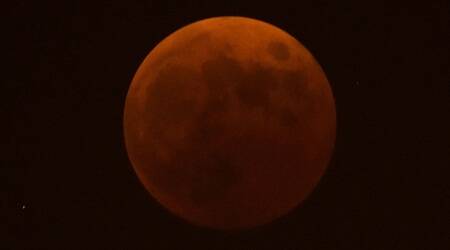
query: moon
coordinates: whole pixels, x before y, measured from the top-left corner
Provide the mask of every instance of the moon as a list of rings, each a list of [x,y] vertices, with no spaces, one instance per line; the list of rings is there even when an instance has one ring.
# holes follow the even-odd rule
[[[284,215],[298,206],[310,194],[321,178],[331,157],[335,140],[336,118],[333,94],[323,70],[308,50],[298,41],[286,32],[268,23],[250,18],[229,16],[210,18],[192,23],[172,33],[158,44],[147,56],[138,69],[130,85],[125,103],[124,116],[124,135],[127,152],[132,165],[139,179],[148,191],[159,203],[173,214],[194,225],[224,230],[249,228],[266,224]]]

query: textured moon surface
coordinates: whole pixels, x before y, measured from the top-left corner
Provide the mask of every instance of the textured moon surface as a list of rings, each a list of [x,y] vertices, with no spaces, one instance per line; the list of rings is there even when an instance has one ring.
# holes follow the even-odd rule
[[[124,132],[126,148],[133,167],[143,185],[155,199],[172,213],[195,225],[221,229],[235,229],[252,227],[268,223],[297,207],[313,190],[328,165],[334,147],[336,117],[333,95],[325,74],[310,52],[291,35],[272,25],[258,20],[241,17],[216,17],[192,23],[174,32],[158,44],[143,61],[133,79],[126,98],[124,117]]]

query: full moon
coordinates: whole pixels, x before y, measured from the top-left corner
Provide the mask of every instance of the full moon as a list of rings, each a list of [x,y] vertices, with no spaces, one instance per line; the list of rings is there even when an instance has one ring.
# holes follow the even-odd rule
[[[265,22],[245,17],[216,17],[195,22],[179,29],[160,42],[147,56],[138,69],[129,87],[124,110],[124,134],[126,147],[130,161],[139,179],[151,195],[164,207],[173,214],[195,225],[223,230],[249,228],[269,223],[291,211],[304,201],[318,183],[330,160],[335,140],[336,118],[333,94],[323,70],[311,54],[300,42],[283,30]]]

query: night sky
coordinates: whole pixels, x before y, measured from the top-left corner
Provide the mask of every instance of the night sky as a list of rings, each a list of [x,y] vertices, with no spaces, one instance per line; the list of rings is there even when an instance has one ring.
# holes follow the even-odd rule
[[[142,1],[138,4],[127,1],[73,1],[18,1],[3,8],[3,69],[6,76],[1,82],[2,92],[2,123],[8,127],[3,129],[0,189],[1,201],[0,225],[0,249],[447,249],[449,236],[450,84],[449,24],[450,2],[444,1],[423,1],[419,6],[407,1],[292,1],[291,5],[273,1],[269,4],[242,1],[238,4],[209,1],[185,3],[178,1]],[[143,59],[157,43],[182,26],[201,19],[223,15],[247,16],[274,24],[294,36],[309,49],[323,68],[333,89],[337,107],[337,137],[335,151],[328,170],[315,190],[303,204],[286,216],[266,226],[240,232],[221,232],[189,225],[172,215],[154,201],[138,180],[128,160],[123,141],[122,124],[124,102],[131,79]]]

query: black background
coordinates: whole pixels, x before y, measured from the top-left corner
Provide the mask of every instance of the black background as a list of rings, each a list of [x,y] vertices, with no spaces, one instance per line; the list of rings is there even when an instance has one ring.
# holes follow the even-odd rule
[[[2,141],[2,194],[2,202],[0,248],[9,249],[448,249],[449,203],[450,131],[449,22],[449,1],[424,1],[416,5],[411,2],[353,1],[293,1],[289,4],[276,1],[269,3],[242,1],[238,4],[227,2],[142,1],[138,4],[127,1],[53,1],[18,1],[3,9],[4,68],[6,76],[1,82],[6,94],[2,101],[2,123],[7,125]],[[336,148],[330,167],[317,188],[305,203],[293,212],[269,225],[242,232],[222,232],[191,226],[168,213],[151,198],[136,177],[128,160],[123,142],[122,119],[124,102],[131,79],[142,60],[157,43],[178,28],[197,20],[220,15],[236,15],[257,18],[280,27],[301,41],[314,55],[326,72],[335,95],[338,121]]]

